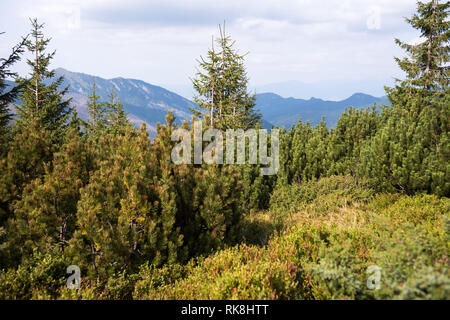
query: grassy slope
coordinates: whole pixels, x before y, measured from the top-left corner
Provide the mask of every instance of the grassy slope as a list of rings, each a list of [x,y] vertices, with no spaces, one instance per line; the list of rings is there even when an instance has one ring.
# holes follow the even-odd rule
[[[277,187],[272,196],[270,209],[266,212],[255,213],[245,218],[242,233],[244,240],[240,245],[222,250],[205,257],[193,260],[186,265],[166,265],[162,268],[145,265],[141,267],[139,273],[130,275],[120,274],[110,278],[106,284],[83,278],[81,290],[68,290],[65,285],[66,280],[65,269],[70,262],[68,258],[36,255],[29,265],[22,266],[19,270],[0,273],[0,292],[3,299],[222,299],[450,299],[450,281],[448,273],[448,262],[450,226],[450,199],[427,195],[410,196],[395,194],[375,194],[360,182],[356,184],[352,177],[332,177],[298,186]],[[381,268],[380,287],[377,291],[367,288],[367,281],[373,274],[366,272],[372,264]]]
[[[251,242],[263,243],[271,230],[280,230],[279,234],[271,237],[266,246],[244,244],[218,252],[184,267],[178,266],[168,267],[155,278],[154,273],[143,270],[134,290],[133,298],[157,299],[373,299],[450,298],[450,281],[448,276],[449,228],[450,200],[427,195],[408,196],[387,194],[373,195],[363,187],[356,187],[349,177],[334,177],[300,187],[285,187],[274,195],[270,212],[260,213],[247,219],[247,232],[253,235]],[[370,265],[381,267],[380,290],[367,289],[367,279],[372,275],[366,272]]]

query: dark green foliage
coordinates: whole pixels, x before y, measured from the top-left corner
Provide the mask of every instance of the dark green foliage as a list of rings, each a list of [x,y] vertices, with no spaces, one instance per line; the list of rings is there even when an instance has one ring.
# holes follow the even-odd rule
[[[66,90],[58,91],[63,78],[49,84],[44,84],[44,80],[53,77],[54,73],[48,70],[48,65],[54,54],[46,54],[45,50],[49,40],[43,38],[42,27],[35,18],[32,22],[31,40],[27,39],[17,48],[10,61],[6,61],[5,69],[11,63],[17,60],[17,54],[22,52],[22,46],[25,46],[28,51],[34,54],[34,60],[27,60],[32,70],[29,78],[17,78],[18,86],[15,88],[21,88],[20,104],[16,105],[18,116],[14,123],[13,130],[13,137],[6,158],[1,159],[0,166],[2,173],[0,180],[0,226],[11,216],[15,202],[21,198],[22,192],[27,184],[44,174],[46,166],[50,166],[54,151],[58,150],[63,140],[67,124],[67,118],[70,111],[68,107],[70,101],[64,101],[63,96]],[[7,93],[4,102],[8,103],[16,96],[17,91]],[[5,75],[12,75],[9,71],[4,69]]]
[[[406,73],[407,77],[402,81],[398,79],[398,85],[393,88],[386,88],[393,107],[392,111],[386,110],[388,120],[385,127],[380,131],[380,135],[389,132],[396,132],[389,139],[385,146],[392,159],[387,159],[394,182],[398,182],[394,187],[411,192],[418,190],[425,190],[442,194],[448,194],[448,187],[438,190],[431,187],[432,175],[436,174],[440,176],[449,174],[444,165],[443,172],[436,173],[430,168],[436,165],[430,163],[441,155],[450,152],[446,147],[446,141],[450,127],[448,73],[450,31],[448,19],[450,3],[439,4],[437,0],[433,0],[426,3],[418,2],[418,11],[412,18],[406,20],[412,27],[420,31],[421,35],[425,40],[421,43],[416,45],[409,45],[396,39],[396,43],[407,52],[408,56],[402,60],[396,59],[401,69]],[[444,141],[443,146],[444,150],[440,149],[441,137]],[[408,172],[398,172],[397,168]]]
[[[419,44],[413,45],[403,42],[397,38],[395,41],[399,46],[407,52],[408,56],[402,59],[396,58],[397,63],[402,70],[406,72],[407,78],[401,82],[399,79],[400,85],[394,88],[388,88],[389,97],[392,102],[398,104],[403,100],[402,96],[406,94],[410,96],[416,93],[427,94],[433,91],[448,90],[449,70],[448,66],[450,49],[448,45],[450,38],[450,23],[448,19],[450,8],[450,2],[438,3],[438,0],[432,0],[425,3],[420,1],[417,2],[417,12],[410,18],[405,19],[412,27],[420,32],[421,36],[425,40]]]
[[[351,107],[342,114],[335,129],[328,130],[324,120],[318,125],[312,128],[309,122],[303,124],[300,118],[298,124],[280,137],[280,171],[278,175],[278,185],[303,182],[337,174],[344,175],[348,174],[356,175],[357,164],[360,163],[360,149],[374,136],[381,120],[375,106],[370,109],[358,110]]]
[[[80,189],[89,182],[89,174],[93,166],[93,154],[85,140],[77,130],[70,130],[67,135],[66,141],[61,148],[61,151],[55,154],[52,167],[46,166],[46,171],[42,178],[36,179],[26,186],[22,194],[22,199],[14,205],[15,218],[13,224],[22,225],[24,229],[18,230],[19,236],[16,244],[20,248],[13,248],[21,252],[29,252],[37,247],[50,245],[63,252],[75,229],[77,206],[80,196]]]
[[[450,33],[447,18],[449,14],[450,3],[439,4],[435,0],[425,3],[418,2],[418,12],[412,18],[407,20],[412,26],[420,31],[425,41],[417,45],[408,45],[396,40],[407,52],[409,57],[402,60],[397,59],[400,67],[407,75],[406,79],[393,88],[387,88],[388,96],[392,103],[392,109],[384,109],[383,122],[372,141],[365,146],[361,153],[362,159],[359,169],[361,175],[366,175],[373,179],[377,188],[384,191],[399,191],[408,193],[423,192],[433,193],[442,196],[450,196],[450,169],[449,165],[450,151],[448,142],[450,129],[450,99],[448,83],[449,41]]]
[[[345,174],[356,175],[356,166],[360,161],[360,151],[362,146],[375,135],[381,121],[375,106],[371,109],[361,110],[357,110],[351,107],[342,114],[338,121],[335,129],[331,129],[329,141],[327,149],[327,154],[329,161],[329,167],[326,174]]]
[[[0,163],[0,169],[2,173],[0,177],[0,202],[2,206],[0,220],[2,224],[11,214],[11,209],[15,201],[20,198],[23,190],[28,183],[44,174],[45,170],[45,165],[51,161],[55,146],[51,144],[51,132],[42,128],[35,122],[33,122],[19,133],[15,135],[10,144],[10,150],[7,155],[6,159],[2,159]]]
[[[5,81],[6,79],[12,77],[17,77],[17,73],[11,71],[10,69],[16,62],[20,60],[20,55],[24,52],[24,48],[27,41],[25,37],[18,45],[13,48],[11,54],[6,58],[1,58],[0,61],[0,156],[2,159],[8,149],[7,142],[8,144],[10,138],[9,135],[10,128],[9,127],[12,116],[10,112],[9,105],[12,104],[20,93],[20,86],[15,86],[10,89]]]
[[[211,167],[198,168],[184,165],[178,166],[173,164],[170,159],[171,150],[175,143],[169,140],[174,127],[174,118],[170,113],[167,117],[167,125],[158,126],[158,136],[151,145],[145,125],[138,132],[131,126],[125,126],[123,135],[104,127],[99,136],[92,136],[87,139],[93,142],[93,167],[90,171],[89,183],[81,186],[79,199],[76,204],[76,228],[68,250],[69,254],[90,276],[107,279],[117,272],[133,271],[146,260],[159,267],[166,263],[182,262],[190,257],[217,249],[228,243],[233,243],[239,236],[240,221],[243,210],[241,204],[241,184],[238,171],[231,167]],[[107,122],[112,127],[116,122]]]
[[[90,182],[81,192],[81,198],[78,204],[77,221],[78,230],[76,231],[72,246],[83,267],[89,262],[92,272],[99,272],[102,277],[106,277],[116,270],[128,269],[148,259],[158,264],[163,262],[176,260],[177,252],[181,239],[173,225],[175,221],[175,211],[172,207],[171,195],[164,183],[151,186],[157,178],[157,168],[153,166],[154,160],[145,126],[137,133],[131,129],[122,136],[104,135],[98,142],[103,153],[108,155],[100,161],[97,170],[91,173]],[[84,257],[89,257],[86,262]]]
[[[16,73],[10,70],[13,64],[20,60],[20,57],[24,50],[26,39],[25,37],[19,44],[12,49],[12,53],[6,58],[1,58],[0,61],[0,169],[2,173],[0,177],[0,191],[3,195],[0,195],[0,234],[2,231],[2,227],[9,213],[9,206],[11,199],[11,191],[10,189],[6,172],[7,162],[6,158],[8,153],[12,136],[10,125],[12,115],[9,108],[20,92],[20,87],[16,86],[9,88],[6,81],[8,77],[17,77]]]
[[[421,97],[408,101],[407,107],[412,109],[423,108],[420,113],[414,112],[409,112],[400,106],[385,111],[387,120],[385,124],[379,129],[373,140],[364,147],[361,153],[362,160],[359,169],[361,175],[367,175],[372,178],[377,189],[381,191],[400,191],[410,194],[423,191],[440,195],[449,195],[450,189],[449,181],[450,171],[448,164],[450,153],[448,139],[450,114],[448,106],[450,102],[448,95],[438,99],[427,102]]]
[[[245,211],[242,202],[242,196],[243,186],[239,168],[231,166],[205,165],[197,167],[186,165],[174,165],[170,159],[170,154],[174,144],[170,139],[174,120],[171,114],[167,118],[167,126],[158,126],[158,135],[154,142],[155,153],[160,155],[159,165],[163,174],[167,171],[168,177],[164,179],[173,192],[173,200],[176,207],[176,224],[183,235],[183,250],[189,257],[209,252],[232,242],[236,240],[239,234],[240,220]]]

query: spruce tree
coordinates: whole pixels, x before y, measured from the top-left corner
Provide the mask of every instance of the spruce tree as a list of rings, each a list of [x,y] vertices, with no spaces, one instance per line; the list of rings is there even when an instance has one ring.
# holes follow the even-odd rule
[[[420,31],[424,41],[417,45],[411,45],[395,40],[408,54],[407,58],[397,60],[401,69],[406,72],[406,79],[400,82],[393,88],[387,88],[388,96],[392,103],[392,108],[386,108],[383,112],[382,117],[384,125],[379,131],[370,144],[365,147],[362,153],[360,170],[371,177],[375,182],[374,187],[382,191],[395,190],[411,194],[417,192],[428,192],[440,195],[450,195],[450,166],[447,165],[450,152],[448,138],[450,130],[449,89],[448,85],[449,41],[450,34],[448,17],[450,7],[450,3],[439,4],[438,0],[434,0],[426,3],[418,2],[417,13],[411,18],[406,21]]]
[[[432,92],[444,90],[448,90],[448,83],[450,72],[448,68],[450,48],[448,44],[450,37],[450,23],[447,18],[448,18],[450,6],[450,1],[440,4],[438,0],[433,0],[425,3],[418,0],[417,7],[417,11],[412,17],[405,20],[415,29],[419,31],[424,41],[418,44],[410,44],[397,39],[394,40],[400,47],[406,51],[407,57],[402,59],[395,58],[399,66],[406,74],[406,80],[396,80],[400,84],[393,88],[387,88],[388,96],[393,103],[402,103],[414,93],[425,94]]]
[[[27,49],[34,57],[26,62],[31,67],[30,78],[19,78],[18,82],[23,89],[23,92],[20,97],[21,103],[16,106],[18,113],[18,118],[16,122],[16,129],[19,131],[34,122],[40,127],[50,131],[52,135],[52,143],[61,143],[64,131],[67,126],[70,110],[69,106],[70,100],[65,100],[64,97],[69,87],[59,90],[64,80],[62,76],[54,80],[55,76],[54,70],[49,70],[49,65],[55,54],[55,50],[51,53],[45,53],[50,39],[45,39],[42,31],[44,25],[38,23],[37,19],[31,19],[32,27],[30,37],[25,43]]]
[[[12,117],[9,107],[16,99],[20,92],[20,86],[14,86],[9,88],[6,82],[7,78],[16,78],[18,74],[10,70],[10,69],[16,62],[20,60],[21,56],[25,49],[26,38],[23,38],[21,42],[13,48],[11,54],[6,58],[1,58],[0,61],[0,170],[1,174],[0,181],[0,193],[5,193],[0,196],[0,232],[9,211],[9,199],[7,188],[6,180],[9,180],[6,176],[6,158],[9,148],[9,144],[12,137],[11,136],[10,124]]]
[[[105,113],[105,103],[100,101],[100,96],[96,95],[96,90],[95,79],[93,82],[91,95],[88,96],[87,105],[88,110],[89,114],[88,126],[90,135],[94,136],[98,136],[102,130],[106,129],[107,123]]]
[[[208,51],[206,60],[202,56],[198,62],[200,69],[193,80],[193,86],[197,93],[194,99],[199,109],[194,111],[197,115],[202,114],[204,119],[207,119],[210,126],[221,129],[236,128],[248,129],[257,126],[261,120],[261,115],[254,109],[256,96],[248,91],[248,78],[245,69],[244,61],[245,55],[240,55],[234,48],[235,41],[232,41],[230,37],[226,35],[224,26],[223,31],[220,27],[220,37],[214,41],[214,36],[212,42],[212,47]],[[220,51],[215,51],[214,42],[218,45]]]
[[[9,108],[11,104],[13,104],[20,92],[20,86],[13,86],[9,88],[6,82],[7,78],[17,78],[17,73],[10,70],[10,67],[20,60],[21,56],[25,49],[26,38],[23,38],[21,42],[13,48],[11,54],[6,58],[1,58],[0,61],[0,158],[5,155],[7,148],[6,144],[9,139],[8,134],[10,130],[9,126],[12,118],[12,115]]]
[[[124,106],[120,102],[119,96],[114,93],[114,89],[113,88],[109,96],[109,101],[105,103],[106,115],[106,120],[108,124],[109,131],[114,134],[123,134],[127,126],[131,124],[127,119],[127,115],[125,111]]]
[[[14,136],[9,149],[6,159],[0,163],[0,169],[2,173],[0,177],[0,203],[4,204],[4,210],[2,214],[4,220],[12,216],[14,203],[19,200],[26,185],[44,174],[47,166],[51,165],[53,155],[59,148],[63,141],[70,111],[69,106],[69,100],[64,100],[63,96],[68,88],[59,92],[59,87],[63,81],[62,77],[51,83],[54,72],[48,70],[49,64],[55,53],[48,54],[44,53],[49,40],[44,38],[42,32],[43,25],[38,23],[35,18],[32,22],[32,30],[30,35],[24,42],[25,48],[34,55],[34,59],[26,61],[31,68],[30,78],[20,78],[16,80],[22,91],[20,95],[20,104],[16,106],[18,117],[14,122],[13,129]]]
[[[90,136],[95,139],[98,139],[100,135],[109,133],[115,135],[124,133],[127,126],[131,125],[127,118],[123,104],[120,103],[119,97],[115,94],[113,88],[109,96],[109,101],[105,102],[100,102],[100,96],[97,95],[95,81],[93,82],[92,93],[88,97],[87,105],[89,114],[88,127]]]

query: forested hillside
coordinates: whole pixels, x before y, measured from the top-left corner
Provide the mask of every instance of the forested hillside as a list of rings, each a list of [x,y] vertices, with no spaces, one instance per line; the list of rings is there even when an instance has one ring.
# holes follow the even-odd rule
[[[276,175],[261,175],[260,170],[264,165],[259,154],[258,164],[198,164],[175,164],[171,157],[177,141],[172,138],[178,128],[189,130],[189,145],[196,146],[193,120],[202,121],[203,130],[247,130],[261,127],[262,117],[256,106],[256,95],[249,90],[245,59],[222,25],[211,47],[200,59],[192,81],[196,94],[193,105],[186,103],[193,121],[176,122],[176,113],[167,112],[164,123],[156,124],[156,138],[150,139],[146,123],[137,129],[127,117],[123,103],[134,101],[141,108],[139,95],[123,102],[114,90],[104,99],[105,82],[96,81],[74,90],[89,90],[86,118],[82,119],[67,99],[68,85],[73,85],[49,67],[55,53],[48,50],[49,39],[42,24],[36,19],[31,19],[31,31],[0,64],[0,299],[450,299],[449,259],[450,237],[450,167],[449,16],[450,2],[440,3],[434,0],[418,4],[416,14],[406,22],[421,33],[423,42],[414,45],[396,40],[407,56],[396,60],[406,76],[386,90],[388,105],[381,107],[353,108],[349,104],[334,126],[324,121],[315,125],[298,118],[294,126],[280,129],[279,144],[269,138],[272,153],[279,146],[279,169]],[[68,266],[78,266],[81,276],[78,290],[67,285]],[[29,76],[19,77],[14,70],[15,64],[28,53]],[[16,87],[8,86],[6,80],[15,77]]]

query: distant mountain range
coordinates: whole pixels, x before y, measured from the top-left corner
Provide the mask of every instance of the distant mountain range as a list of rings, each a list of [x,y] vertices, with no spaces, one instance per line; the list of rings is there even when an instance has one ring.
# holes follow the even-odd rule
[[[72,98],[72,104],[76,109],[80,117],[86,119],[88,115],[87,106],[87,98],[91,93],[94,80],[96,85],[96,93],[102,101],[106,101],[113,90],[123,104],[128,115],[129,120],[137,126],[145,122],[151,136],[156,136],[156,124],[159,122],[163,123],[168,110],[173,110],[178,122],[191,119],[190,107],[195,107],[195,103],[175,93],[158,86],[152,85],[140,80],[120,78],[108,79],[82,73],[72,72],[59,67],[55,72],[57,76],[64,76],[64,86],[69,85],[68,97]],[[313,125],[319,123],[323,115],[329,127],[334,127],[341,113],[350,106],[357,108],[370,106],[374,103],[381,104],[388,104],[387,97],[378,98],[362,93],[357,93],[342,101],[329,101],[313,98],[308,100],[291,98],[285,98],[273,93],[261,93],[257,95],[256,107],[263,116],[263,127],[270,129],[273,125],[289,127],[296,123],[300,117],[304,121],[310,121]]]
[[[146,122],[149,132],[153,137],[156,133],[156,126],[157,122],[164,123],[166,114],[169,109],[173,110],[174,114],[179,122],[182,120],[190,120],[191,116],[190,107],[196,106],[193,102],[161,87],[152,85],[140,80],[120,78],[108,79],[104,79],[99,77],[81,73],[73,72],[60,68],[55,70],[56,76],[64,76],[64,86],[69,85],[68,97],[72,97],[72,103],[76,108],[81,118],[87,118],[88,114],[86,102],[88,97],[92,92],[92,87],[95,80],[96,93],[102,101],[108,101],[112,90],[118,96],[128,115],[129,120],[138,126],[143,122]]]
[[[293,97],[294,98],[307,100],[313,97],[318,97],[324,100],[339,101],[346,99],[356,92],[362,92],[369,93],[373,96],[381,96],[385,94],[384,85],[393,86],[395,81],[387,79],[369,79],[367,80],[353,81],[348,80],[348,81],[327,80],[311,83],[294,80],[267,84],[259,86],[253,87],[252,88],[257,94],[269,92],[277,94],[285,98]]]
[[[303,122],[310,121],[312,125],[319,124],[323,115],[328,127],[335,127],[340,116],[345,109],[350,107],[361,108],[371,106],[375,103],[378,105],[388,105],[389,103],[386,97],[377,98],[363,93],[356,93],[344,100],[340,101],[326,101],[321,99],[313,98],[308,100],[291,98],[285,98],[273,93],[263,93],[257,95],[257,107],[263,115],[265,120],[276,126],[284,126],[287,128],[297,123],[300,117]]]

